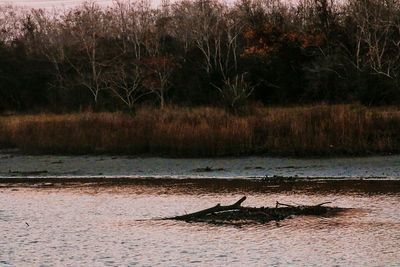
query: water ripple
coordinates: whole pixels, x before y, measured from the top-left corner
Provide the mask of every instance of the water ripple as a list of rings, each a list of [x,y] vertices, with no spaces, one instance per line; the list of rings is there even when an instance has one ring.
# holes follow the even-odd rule
[[[277,201],[313,204],[323,202],[330,198],[337,198],[335,205],[356,208],[334,217],[298,216],[276,223],[235,226],[219,226],[202,223],[190,223],[153,219],[193,211],[211,206],[218,202],[231,203],[247,192],[244,188],[239,192],[215,192],[200,194],[189,192],[178,194],[159,194],[161,189],[154,187],[143,189],[144,193],[136,194],[134,188],[119,186],[112,189],[102,188],[56,188],[52,189],[20,188],[17,192],[6,189],[0,196],[1,209],[0,214],[0,266],[98,266],[156,266],[203,266],[207,265],[218,266],[258,266],[262,265],[279,266],[396,266],[400,261],[400,199],[398,195],[376,195],[347,193],[343,192],[332,195],[285,191],[266,194],[252,192],[245,204],[251,206],[273,205]]]

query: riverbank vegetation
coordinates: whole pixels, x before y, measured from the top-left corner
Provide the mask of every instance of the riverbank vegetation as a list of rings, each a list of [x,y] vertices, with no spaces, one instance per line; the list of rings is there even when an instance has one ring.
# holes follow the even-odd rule
[[[355,0],[341,1],[319,0],[282,1],[278,0],[241,0],[227,4],[217,0],[184,0],[171,3],[164,1],[157,7],[152,6],[147,0],[137,1],[118,1],[107,7],[102,7],[93,2],[87,2],[73,9],[59,10],[24,9],[4,5],[0,5],[0,111],[34,111],[75,112],[89,108],[96,111],[134,111],[138,103],[163,107],[167,104],[186,106],[221,106],[236,113],[251,100],[267,105],[284,105],[322,103],[361,103],[368,106],[400,104],[400,5],[398,1],[376,0]]]
[[[299,107],[254,107],[245,114],[239,116],[220,108],[206,107],[191,108],[173,107],[166,107],[162,110],[151,107],[138,108],[136,115],[121,113],[98,113],[89,112],[58,115],[54,114],[22,115],[0,116],[0,147],[5,148],[17,148],[24,152],[35,153],[64,153],[73,154],[100,153],[138,155],[193,156],[217,156],[259,154],[297,156],[319,156],[385,154],[400,152],[400,108],[367,108],[356,105],[319,105]]]
[[[319,155],[389,153],[399,152],[399,109],[379,107],[400,105],[400,3],[388,0],[357,0],[339,1],[317,0],[284,1],[276,0],[241,0],[227,3],[216,0],[184,0],[171,3],[164,1],[156,8],[146,0],[136,1],[117,1],[105,8],[90,1],[72,9],[60,10],[25,9],[0,4],[0,115],[0,146],[35,153],[95,153],[156,154],[174,156],[212,156],[254,154],[299,155]],[[5,114],[40,114],[6,116]]]

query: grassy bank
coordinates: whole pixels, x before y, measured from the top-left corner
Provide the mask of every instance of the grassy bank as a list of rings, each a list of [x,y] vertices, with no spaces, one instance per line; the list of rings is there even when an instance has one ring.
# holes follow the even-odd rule
[[[118,113],[83,113],[59,115],[50,114],[30,115],[17,115],[0,117],[0,148],[17,148],[26,153],[57,153],[80,154],[90,153],[141,154],[152,154],[170,156],[211,156],[257,154],[304,156],[337,155],[364,155],[374,153],[400,153],[400,108],[380,108],[368,109],[360,106],[342,105],[318,105],[320,106],[272,108],[254,108],[250,114],[245,116],[236,116],[216,108],[168,108],[161,110],[146,108],[139,109],[136,116]]]

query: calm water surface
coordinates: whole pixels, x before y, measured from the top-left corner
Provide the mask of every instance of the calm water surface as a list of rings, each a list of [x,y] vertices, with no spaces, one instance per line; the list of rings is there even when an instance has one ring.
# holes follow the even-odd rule
[[[253,182],[226,185],[220,190],[208,181],[205,186],[196,186],[197,190],[193,190],[193,184],[189,180],[184,182],[134,183],[120,185],[111,183],[102,185],[78,183],[45,187],[32,184],[12,185],[4,183],[0,189],[0,266],[244,266],[400,266],[400,192],[398,183],[393,183],[387,192],[377,192],[367,187],[362,190],[341,187],[340,191],[329,187],[322,191],[316,183],[311,182],[295,189],[277,184],[262,185],[263,190],[254,190]],[[247,194],[248,200],[243,204],[250,206],[273,206],[275,202],[314,204],[326,201],[334,201],[334,205],[354,208],[334,217],[297,217],[264,225],[252,224],[239,227],[210,225],[202,223],[193,224],[173,221],[161,221],[156,218],[181,214],[209,207],[217,203],[230,204],[242,196]]]
[[[259,157],[215,159],[175,159],[98,156],[77,157],[61,156],[28,156],[2,152],[0,156],[0,266],[245,266],[400,266],[400,156],[359,158],[314,159],[263,158]],[[259,224],[249,224],[241,226],[219,226],[200,223],[187,223],[159,219],[207,208],[217,203],[231,204],[244,195],[248,196],[244,206],[274,206],[276,201],[292,204],[316,204],[331,200],[333,205],[352,209],[333,217],[298,216],[277,223]]]

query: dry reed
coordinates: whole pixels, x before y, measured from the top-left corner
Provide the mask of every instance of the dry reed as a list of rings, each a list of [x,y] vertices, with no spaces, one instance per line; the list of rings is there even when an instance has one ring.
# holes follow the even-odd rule
[[[317,105],[319,106],[291,107],[254,108],[250,115],[236,116],[219,109],[207,107],[195,108],[169,107],[163,110],[148,108],[140,108],[135,116],[119,113],[84,113],[57,115],[51,114],[27,115],[19,115],[0,117],[0,148],[14,147],[28,153],[60,153],[77,154],[96,153],[129,154],[133,155],[146,154],[172,156],[213,156],[255,154],[264,154],[302,156],[341,155],[362,155],[374,153],[393,153],[400,152],[400,110],[396,108],[380,108],[368,109],[360,106],[344,105]]]

